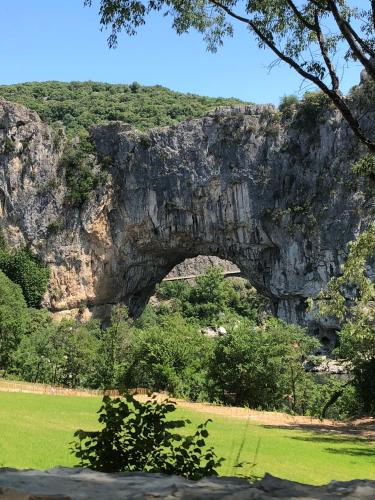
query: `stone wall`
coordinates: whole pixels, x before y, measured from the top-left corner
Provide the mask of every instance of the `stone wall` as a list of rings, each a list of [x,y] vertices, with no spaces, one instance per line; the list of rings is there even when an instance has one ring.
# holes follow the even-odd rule
[[[328,485],[319,487],[300,484],[266,475],[262,481],[252,484],[243,479],[226,477],[208,478],[194,482],[175,476],[164,476],[160,474],[133,473],[113,474],[98,473],[88,469],[55,468],[47,471],[0,469],[0,499],[13,500],[148,500],[156,498],[166,499],[195,500],[244,500],[303,499],[307,500],[322,499],[328,500],[341,499],[375,499],[375,481],[360,480],[345,482],[332,482]]]

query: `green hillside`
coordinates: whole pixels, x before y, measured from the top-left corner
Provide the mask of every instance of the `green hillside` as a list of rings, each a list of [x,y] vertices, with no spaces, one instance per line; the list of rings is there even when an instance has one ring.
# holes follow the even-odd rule
[[[175,92],[161,86],[142,86],[136,82],[129,85],[92,82],[72,82],[68,83],[51,81],[42,83],[36,82],[0,86],[0,95],[8,100],[22,104],[35,111],[46,121],[50,123],[61,123],[66,127],[68,135],[74,135],[91,125],[116,120],[123,121],[143,130],[156,126],[163,126],[172,125],[185,120],[202,116],[212,109],[221,106],[241,104],[242,102],[233,98],[213,98]]]

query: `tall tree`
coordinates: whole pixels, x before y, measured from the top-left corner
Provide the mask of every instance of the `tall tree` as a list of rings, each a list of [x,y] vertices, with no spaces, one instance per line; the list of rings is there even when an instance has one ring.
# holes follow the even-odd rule
[[[216,51],[218,46],[222,45],[226,36],[232,36],[234,23],[245,25],[255,36],[260,48],[267,47],[281,60],[286,63],[305,79],[316,85],[331,101],[341,113],[358,139],[367,146],[371,152],[375,154],[375,141],[370,131],[366,129],[358,115],[342,92],[340,86],[340,76],[345,63],[350,60],[358,61],[362,65],[371,81],[375,83],[375,0],[191,0],[187,1],[179,0],[100,0],[100,22],[102,26],[111,30],[108,41],[110,47],[116,47],[119,32],[124,31],[129,35],[134,35],[138,27],[145,24],[148,14],[157,11],[172,17],[172,26],[178,34],[186,33],[191,27],[203,34],[209,50]],[[93,0],[84,0],[85,5],[91,6]]]
[[[350,243],[348,257],[343,267],[341,276],[332,278],[331,279],[326,290],[322,291],[315,302],[321,315],[335,317],[340,323],[341,328],[340,335],[340,345],[337,353],[342,359],[346,359],[349,363],[348,367],[352,375],[352,382],[357,392],[358,399],[362,403],[364,411],[368,414],[375,416],[375,284],[369,275],[367,264],[374,259],[375,251],[375,221],[356,240]],[[338,396],[342,395],[338,390]],[[311,306],[315,303],[310,301]]]
[[[29,319],[29,315],[24,297],[21,288],[10,280],[7,276],[0,271],[0,370],[4,371],[10,368],[11,357],[22,337],[26,332]]]

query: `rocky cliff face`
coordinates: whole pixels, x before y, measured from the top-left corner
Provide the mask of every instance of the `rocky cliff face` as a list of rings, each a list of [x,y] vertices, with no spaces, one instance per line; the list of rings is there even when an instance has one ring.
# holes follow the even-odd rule
[[[56,139],[54,132],[33,113],[20,106],[0,101],[0,223],[8,240],[14,245],[27,244],[51,267],[51,280],[45,303],[51,310],[81,312],[88,308],[98,314],[109,304],[124,300],[133,314],[139,314],[158,283],[178,264],[197,255],[210,255],[229,260],[238,266],[256,288],[271,298],[275,312],[281,318],[303,324],[307,322],[318,334],[323,325],[314,324],[306,312],[306,298],[316,295],[332,274],[337,274],[346,254],[346,246],[374,217],[374,200],[364,193],[361,185],[351,174],[350,165],[362,151],[338,113],[324,109],[316,123],[284,123],[271,105],[220,109],[203,118],[143,134],[120,123],[93,127],[92,134],[99,156],[104,157],[112,179],[105,187],[98,188],[81,208],[74,208],[68,203],[64,169],[59,161],[63,146]],[[326,322],[323,329],[334,329],[336,325]]]
[[[238,267],[230,261],[218,258],[220,257],[199,255],[199,256],[192,258],[188,258],[181,263],[176,265],[166,277],[166,279],[194,277],[203,274],[212,267],[219,267],[226,273],[241,273]]]

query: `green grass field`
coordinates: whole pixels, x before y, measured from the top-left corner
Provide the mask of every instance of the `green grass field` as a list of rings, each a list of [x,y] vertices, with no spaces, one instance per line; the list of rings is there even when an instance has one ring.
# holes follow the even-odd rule
[[[266,472],[292,480],[314,484],[323,484],[333,479],[346,480],[357,478],[375,479],[375,443],[346,435],[307,432],[290,429],[277,429],[234,418],[214,416],[213,423],[209,425],[210,436],[207,443],[214,445],[218,455],[227,458],[219,472],[223,475],[250,474],[261,476]],[[0,393],[0,466],[46,469],[58,465],[70,466],[75,465],[75,458],[69,454],[69,444],[76,429],[94,430],[97,426],[96,412],[100,404],[100,398],[91,398],[9,393]],[[207,414],[184,409],[178,409],[175,416],[189,418],[195,426],[207,418]],[[243,441],[244,441],[240,460],[253,461],[256,448],[259,445],[255,468],[234,469],[233,464]]]

